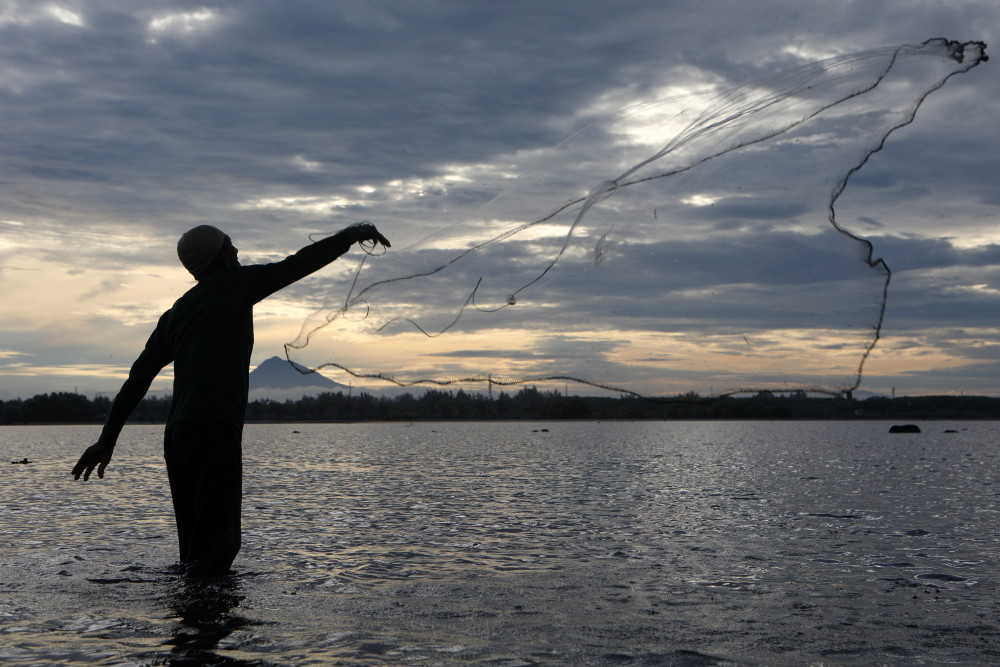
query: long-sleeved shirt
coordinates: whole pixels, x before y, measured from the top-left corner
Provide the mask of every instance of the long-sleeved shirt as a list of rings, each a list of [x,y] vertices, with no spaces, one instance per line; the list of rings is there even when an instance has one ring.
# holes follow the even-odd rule
[[[114,443],[128,418],[147,391],[156,375],[169,363],[174,362],[173,396],[166,426],[184,419],[209,419],[227,422],[242,428],[247,404],[250,362],[253,340],[252,307],[264,298],[325,266],[347,252],[351,245],[340,233],[312,244],[276,263],[235,267],[216,271],[205,277],[178,299],[160,318],[144,349],[132,366],[128,377],[111,406],[102,437]]]

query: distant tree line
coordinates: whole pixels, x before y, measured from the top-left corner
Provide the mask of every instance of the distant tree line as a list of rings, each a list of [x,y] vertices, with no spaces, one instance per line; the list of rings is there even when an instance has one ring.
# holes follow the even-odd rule
[[[257,400],[248,404],[247,421],[373,421],[635,419],[1000,419],[1000,398],[981,396],[928,396],[891,398],[875,397],[857,401],[849,396],[816,398],[800,392],[777,394],[763,392],[747,397],[706,398],[693,393],[655,400],[630,397],[594,397],[566,396],[556,391],[541,391],[534,387],[525,387],[513,394],[501,392],[495,398],[471,392],[431,390],[419,395],[405,394],[393,397],[328,393],[287,401]],[[0,402],[0,424],[37,423],[103,423],[110,407],[110,398],[100,396],[92,400],[80,394],[60,392]],[[136,422],[165,422],[171,397],[145,397],[129,420]]]

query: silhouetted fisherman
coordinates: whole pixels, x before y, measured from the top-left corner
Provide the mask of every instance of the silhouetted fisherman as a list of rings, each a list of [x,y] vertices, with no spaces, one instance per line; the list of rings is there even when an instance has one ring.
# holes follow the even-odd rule
[[[94,468],[102,479],[122,428],[160,370],[172,361],[174,365],[173,396],[166,424],[164,451],[177,526],[181,562],[188,577],[211,577],[227,573],[240,548],[240,519],[242,488],[241,457],[242,430],[248,396],[249,366],[253,344],[252,308],[257,302],[334,261],[355,243],[368,241],[391,245],[373,225],[365,223],[346,228],[335,235],[309,245],[281,261],[263,265],[241,266],[230,238],[217,228],[204,224],[187,231],[178,242],[178,257],[199,283],[186,292],[162,316],[113,403],[98,441],[86,450],[72,470],[73,478],[88,480]]]

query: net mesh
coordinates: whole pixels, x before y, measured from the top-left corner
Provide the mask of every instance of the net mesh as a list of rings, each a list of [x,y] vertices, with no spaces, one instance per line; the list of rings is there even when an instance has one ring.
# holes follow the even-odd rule
[[[305,320],[298,338],[286,345],[286,356],[304,367],[337,371],[347,379],[431,386],[573,382],[591,388],[642,396],[665,396],[693,390],[710,395],[796,390],[837,395],[861,385],[865,362],[881,334],[892,271],[869,241],[837,219],[837,202],[853,178],[896,130],[912,122],[925,97],[986,59],[984,43],[937,40],[834,57],[732,88],[675,96],[632,107],[599,120],[542,155],[493,201],[411,246],[379,256],[365,254],[347,279],[326,284],[333,304]]]

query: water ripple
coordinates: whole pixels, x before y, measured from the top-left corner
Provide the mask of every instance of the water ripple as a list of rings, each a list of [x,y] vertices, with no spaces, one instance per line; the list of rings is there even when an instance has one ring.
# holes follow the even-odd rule
[[[997,497],[1000,469],[994,422],[969,423],[958,434],[892,441],[881,423],[679,423],[264,425],[247,427],[244,549],[237,563],[237,576],[201,587],[186,583],[171,570],[175,548],[166,478],[160,460],[160,428],[129,426],[106,480],[73,484],[67,472],[94,429],[6,427],[0,431],[0,456],[33,461],[3,470],[0,575],[0,660],[10,664],[393,664],[799,664],[813,662],[928,664],[1000,662],[1000,600],[993,566],[1000,556]]]

